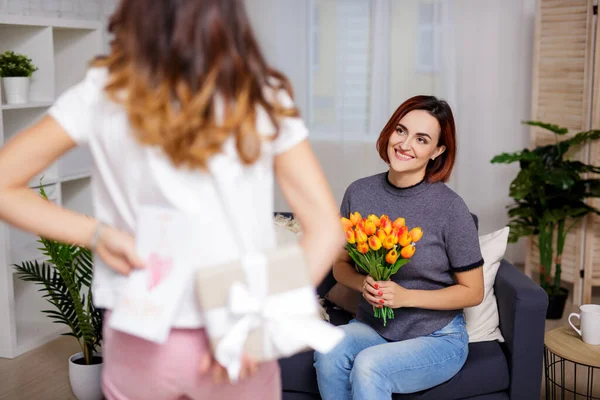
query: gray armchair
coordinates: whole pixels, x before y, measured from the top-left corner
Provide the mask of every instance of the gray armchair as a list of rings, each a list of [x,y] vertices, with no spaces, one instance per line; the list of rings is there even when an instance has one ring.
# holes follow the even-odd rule
[[[500,328],[505,339],[504,344],[494,341],[469,344],[469,356],[461,371],[449,381],[425,391],[408,395],[394,395],[392,399],[452,400],[456,399],[487,400],[511,399],[516,400],[531,400],[540,398],[545,320],[548,299],[545,291],[506,260],[502,260],[494,286],[500,317]],[[320,399],[313,362],[313,352],[305,352],[292,357],[280,360],[284,400]],[[332,324],[339,325],[347,323],[351,317],[347,312],[328,307]],[[322,297],[334,286],[335,280],[331,272],[318,288],[318,292]]]

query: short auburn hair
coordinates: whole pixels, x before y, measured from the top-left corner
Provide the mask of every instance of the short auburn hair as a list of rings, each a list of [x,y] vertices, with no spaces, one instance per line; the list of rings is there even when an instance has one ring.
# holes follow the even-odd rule
[[[376,145],[379,155],[386,163],[390,163],[387,150],[390,137],[394,133],[399,122],[405,115],[414,110],[423,110],[428,112],[432,116],[436,118],[440,126],[441,130],[437,146],[445,146],[446,150],[434,160],[429,162],[427,166],[425,178],[431,183],[438,182],[447,182],[450,177],[455,162],[456,154],[456,132],[454,118],[450,107],[447,102],[432,96],[418,95],[407,100],[398,107],[383,129],[377,141]]]

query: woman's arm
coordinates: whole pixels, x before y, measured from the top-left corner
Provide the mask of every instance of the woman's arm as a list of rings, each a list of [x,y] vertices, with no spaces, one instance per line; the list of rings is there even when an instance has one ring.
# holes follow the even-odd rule
[[[362,292],[364,284],[365,276],[356,271],[351,263],[351,259],[347,251],[344,249],[339,252],[333,266],[333,275],[337,282],[349,288],[358,292]]]
[[[126,273],[133,267],[141,266],[142,263],[135,254],[133,236],[108,227],[96,232],[99,225],[95,219],[67,210],[41,198],[39,194],[29,188],[28,183],[35,175],[41,172],[57,159],[76,145],[74,141],[53,117],[48,116],[15,136],[0,148],[0,191],[0,219],[21,229],[49,239],[91,247],[95,244],[95,251],[112,267],[119,272]]]
[[[275,156],[275,174],[284,197],[302,226],[303,234],[301,244],[305,251],[313,283],[317,286],[328,273],[340,247],[342,246],[344,239],[343,233],[340,227],[340,218],[334,198],[319,164],[307,140],[305,140],[289,150]]]
[[[481,303],[483,299],[484,293],[483,266],[469,271],[456,273],[457,284],[438,290],[415,290],[407,289],[392,281],[382,282],[377,282],[380,288],[378,291],[368,286],[367,287],[368,293],[365,298],[371,303],[376,302],[394,308],[409,307],[436,310],[452,310],[475,306]],[[380,291],[383,295],[378,295]],[[383,299],[383,303],[379,302]]]

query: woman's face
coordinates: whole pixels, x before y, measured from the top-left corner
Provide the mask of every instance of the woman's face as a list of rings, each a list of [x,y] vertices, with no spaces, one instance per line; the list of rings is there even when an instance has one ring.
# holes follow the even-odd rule
[[[445,151],[445,146],[438,146],[441,130],[440,126],[437,119],[424,110],[413,110],[406,114],[398,123],[394,132],[390,137],[387,150],[391,168],[395,173],[422,174],[421,180],[424,178],[427,165],[430,160],[434,159],[440,155]]]

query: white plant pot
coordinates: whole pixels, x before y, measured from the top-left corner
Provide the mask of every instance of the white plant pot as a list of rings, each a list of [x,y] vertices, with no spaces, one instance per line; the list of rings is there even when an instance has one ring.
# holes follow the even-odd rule
[[[69,359],[69,377],[72,390],[78,400],[102,400],[103,398],[101,380],[103,363],[92,365],[83,365],[75,363],[76,360],[83,359],[83,353],[80,352],[71,356]],[[94,353],[95,356],[101,357],[101,354]]]
[[[1,79],[3,84],[7,104],[23,104],[28,102],[29,98],[30,77],[6,77]]]

